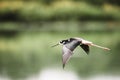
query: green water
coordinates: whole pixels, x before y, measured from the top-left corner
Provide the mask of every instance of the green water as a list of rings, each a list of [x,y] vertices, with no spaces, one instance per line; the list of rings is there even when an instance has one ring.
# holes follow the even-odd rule
[[[76,27],[72,29],[75,25],[71,25],[72,27],[67,30],[66,26],[65,29],[66,30],[68,31],[64,31],[64,29],[59,27],[58,29],[55,24],[54,25],[56,27],[52,27],[44,27],[45,30],[46,29],[48,28],[50,30],[42,31],[44,30],[40,31],[44,28],[40,28],[38,29],[40,30],[34,29],[32,30],[33,27],[31,29],[27,30],[27,28],[24,30],[17,30],[21,27],[18,27],[18,29],[12,29],[16,32],[14,36],[12,35],[6,35],[2,33],[1,33],[0,42],[0,71],[1,75],[6,75],[14,79],[20,78],[24,78],[29,76],[33,74],[36,74],[44,68],[49,67],[51,67],[62,68],[62,64],[61,55],[62,55],[61,51],[62,47],[60,46],[53,48],[50,47],[55,44],[61,40],[61,39],[65,39],[71,37],[81,37],[99,45],[107,47],[111,49],[110,51],[105,51],[98,48],[92,47],[90,48],[91,50],[89,55],[86,55],[84,51],[78,47],[74,52],[75,53],[66,66],[65,69],[69,70],[73,70],[79,75],[84,76],[88,76],[101,73],[107,73],[120,74],[120,65],[119,61],[120,61],[119,55],[120,57],[119,51],[120,47],[120,43],[119,30],[108,30],[105,28],[107,30],[104,30],[104,28],[100,30],[100,26],[97,31],[94,27],[92,30],[87,27],[86,26],[87,29],[81,31],[76,25]],[[12,31],[11,30],[1,29],[1,32],[5,31],[8,32]],[[49,26],[45,24],[44,24],[44,26]],[[53,24],[53,23],[50,25],[51,26],[53,25]],[[33,26],[33,24],[28,24],[31,25]],[[67,24],[63,24],[61,25],[65,25]],[[60,22],[59,25],[61,24]]]

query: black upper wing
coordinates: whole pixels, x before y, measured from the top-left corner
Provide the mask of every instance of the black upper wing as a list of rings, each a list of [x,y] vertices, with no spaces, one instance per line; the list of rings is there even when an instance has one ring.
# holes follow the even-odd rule
[[[84,44],[81,44],[80,46],[88,55],[89,53],[89,46]]]

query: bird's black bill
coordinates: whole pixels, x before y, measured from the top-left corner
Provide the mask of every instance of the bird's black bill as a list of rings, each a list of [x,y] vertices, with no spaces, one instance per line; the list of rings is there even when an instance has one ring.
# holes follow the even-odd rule
[[[53,47],[60,45],[59,44],[59,43],[52,46]]]

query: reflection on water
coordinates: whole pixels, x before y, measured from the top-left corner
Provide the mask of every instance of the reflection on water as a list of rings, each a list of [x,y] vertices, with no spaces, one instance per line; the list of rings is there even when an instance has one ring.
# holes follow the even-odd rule
[[[38,74],[34,76],[30,77],[27,79],[25,80],[80,80],[78,76],[76,76],[78,75],[71,71],[68,71],[60,69],[46,69],[42,71]]]
[[[103,75],[104,74],[100,75],[95,75],[90,77],[84,78],[83,78],[79,76],[77,76],[79,75],[75,73],[75,72],[67,70],[60,69],[56,69],[50,68],[48,69],[44,69],[37,74],[35,74],[24,79],[14,79],[17,80],[120,80],[120,76],[118,75],[111,75],[105,74]],[[0,80],[13,80],[5,76],[0,76]]]
[[[108,74],[102,75],[98,75],[94,76],[96,75],[86,78],[84,78],[84,79],[77,75],[75,72],[69,71],[58,69],[46,69],[42,71],[38,74],[30,77],[25,80],[120,80],[120,76],[118,75],[106,75]]]
[[[0,76],[0,80],[11,80],[11,79],[5,76]]]
[[[99,76],[94,76],[87,79],[88,80],[120,80],[120,76],[114,75],[97,75]]]
[[[31,76],[24,80],[120,80],[120,76],[118,75],[106,75],[108,74],[100,75],[96,75],[86,78],[82,78],[75,73],[76,72],[70,71],[59,69],[55,69],[51,68],[53,69],[45,69],[38,74],[36,75]]]

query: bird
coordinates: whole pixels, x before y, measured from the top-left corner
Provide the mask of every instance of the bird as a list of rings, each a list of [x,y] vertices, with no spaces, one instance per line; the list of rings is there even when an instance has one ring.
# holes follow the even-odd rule
[[[86,40],[82,38],[76,37],[72,37],[74,38],[70,38],[62,40],[58,43],[52,46],[53,47],[60,45],[62,45],[63,46],[62,51],[62,56],[63,70],[66,64],[74,53],[73,52],[77,46],[80,46],[88,55],[90,51],[90,50],[89,46],[93,46],[106,50],[111,50],[109,48],[100,46],[95,44],[90,41]]]

